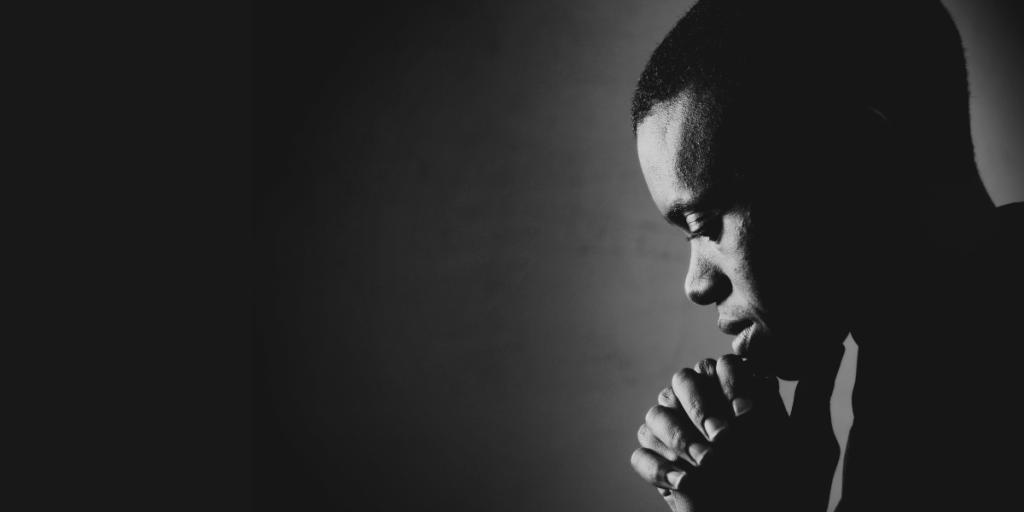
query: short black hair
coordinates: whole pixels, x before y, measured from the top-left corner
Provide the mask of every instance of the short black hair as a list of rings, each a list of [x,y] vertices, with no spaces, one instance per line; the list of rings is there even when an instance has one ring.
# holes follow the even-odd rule
[[[814,108],[831,108],[840,103],[866,105],[883,114],[895,128],[922,144],[934,143],[935,130],[943,131],[938,140],[957,140],[956,157],[973,159],[973,145],[970,141],[969,100],[966,64],[961,39],[952,18],[938,0],[865,0],[853,3],[815,0],[699,0],[677,23],[655,49],[641,75],[633,96],[631,113],[633,132],[657,104],[673,101],[686,91],[715,97],[717,101],[748,106],[777,102]]]

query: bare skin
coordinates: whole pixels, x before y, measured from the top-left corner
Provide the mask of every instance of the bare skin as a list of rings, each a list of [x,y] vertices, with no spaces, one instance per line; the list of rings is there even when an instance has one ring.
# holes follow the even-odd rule
[[[770,505],[787,510],[817,510],[827,505],[829,484],[839,455],[839,447],[832,432],[828,400],[843,351],[841,345],[825,365],[830,371],[802,381],[793,415],[788,414],[779,394],[778,381],[773,377],[754,377],[738,356],[730,354],[719,359],[702,361],[694,370],[685,369],[673,375],[672,386],[661,392],[637,434],[642,447],[634,452],[632,463],[638,474],[660,490],[672,510],[739,510]],[[817,493],[806,492],[815,488],[824,490]]]
[[[852,335],[859,348],[854,406],[856,420],[848,441],[841,510],[989,510],[1016,492],[1016,473],[999,469],[1020,457],[1015,421],[1005,418],[1020,392],[1015,320],[1022,309],[1019,232],[1021,209],[1004,211],[999,221],[989,198],[966,189],[945,217],[964,215],[971,219],[972,229],[937,238],[923,227],[921,203],[905,193],[896,195],[887,177],[911,160],[892,156],[907,150],[888,136],[884,116],[869,108],[835,109],[837,118],[810,127],[822,137],[776,129],[783,136],[772,138],[773,119],[766,120],[763,139],[722,146],[719,127],[724,115],[684,92],[677,100],[657,105],[636,130],[640,164],[656,207],[690,239],[690,261],[684,289],[691,302],[718,308],[720,329],[734,336],[731,354],[676,373],[645,419],[631,463],[638,474],[660,492],[672,510],[825,510],[839,452],[831,424],[829,403],[846,336]],[[957,454],[954,465],[946,448],[956,443],[948,419],[974,417],[985,442]],[[799,381],[791,415],[782,408],[775,377]],[[966,380],[958,371],[968,361],[963,355],[981,347],[992,352]],[[729,158],[738,146],[748,155],[741,173]],[[958,209],[969,202],[978,208]]]
[[[660,105],[637,128],[639,158],[653,200],[666,219],[681,228],[690,240],[691,254],[685,288],[693,303],[718,306],[720,329],[735,336],[732,354],[677,372],[652,407],[638,433],[641,447],[633,453],[632,465],[640,476],[659,489],[673,510],[733,510],[768,504],[790,510],[816,510],[827,505],[829,489],[840,451],[831,427],[829,402],[843,351],[842,343],[849,331],[834,311],[844,303],[819,288],[820,272],[802,272],[813,279],[802,280],[777,262],[798,259],[789,254],[772,254],[773,245],[764,241],[773,233],[758,222],[774,218],[742,194],[730,192],[735,186],[733,175],[716,166],[715,127],[699,117],[690,98],[683,94],[679,101]],[[774,375],[780,372],[800,380],[792,416],[785,410]],[[822,301],[810,306],[803,303],[798,315],[787,307],[791,296],[818,296]],[[789,275],[783,286],[775,286],[768,276],[771,272]],[[808,358],[794,357],[799,353],[811,354]]]

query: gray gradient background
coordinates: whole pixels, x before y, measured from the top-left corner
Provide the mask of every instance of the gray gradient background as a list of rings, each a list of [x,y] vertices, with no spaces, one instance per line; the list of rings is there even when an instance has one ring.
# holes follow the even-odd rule
[[[729,351],[728,338],[715,329],[715,311],[690,305],[681,291],[689,251],[682,235],[661,220],[650,199],[638,167],[628,114],[631,91],[649,54],[690,2],[602,1],[415,3],[376,11],[363,32],[379,36],[333,52],[318,48],[325,72],[294,119],[291,150],[270,179],[257,180],[257,341],[265,355],[273,405],[310,478],[341,508],[358,501],[363,509],[390,510],[420,502],[426,509],[544,511],[665,510],[661,497],[633,474],[628,458],[637,445],[636,430],[675,370]],[[1024,118],[1021,21],[1005,7],[1013,2],[947,1],[967,47],[972,93],[972,126],[983,180],[997,204],[1024,200]],[[857,350],[850,340],[832,408],[841,443],[853,418],[848,407]]]

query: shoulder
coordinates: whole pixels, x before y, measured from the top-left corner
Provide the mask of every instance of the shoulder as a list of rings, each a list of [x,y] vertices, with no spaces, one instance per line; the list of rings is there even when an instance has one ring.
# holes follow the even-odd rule
[[[1006,224],[1014,223],[1019,229],[1024,221],[1024,202],[1014,202],[1001,206],[997,208],[1001,223]]]

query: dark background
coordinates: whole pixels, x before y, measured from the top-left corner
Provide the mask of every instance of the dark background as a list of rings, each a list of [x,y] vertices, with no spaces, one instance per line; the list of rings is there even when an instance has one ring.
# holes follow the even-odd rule
[[[690,305],[681,293],[688,252],[684,238],[658,217],[640,174],[629,124],[629,99],[646,58],[690,2],[598,2],[391,2],[384,5],[264,6],[256,16],[255,335],[255,498],[258,508],[396,510],[414,506],[427,510],[661,510],[663,500],[634,474],[629,464],[637,427],[674,370],[729,351],[728,337],[716,331],[714,310]],[[947,1],[967,47],[972,89],[972,126],[984,181],[997,204],[1024,200],[1024,78],[1020,12],[1006,2]],[[845,441],[856,351],[850,340],[833,407],[838,434]]]

